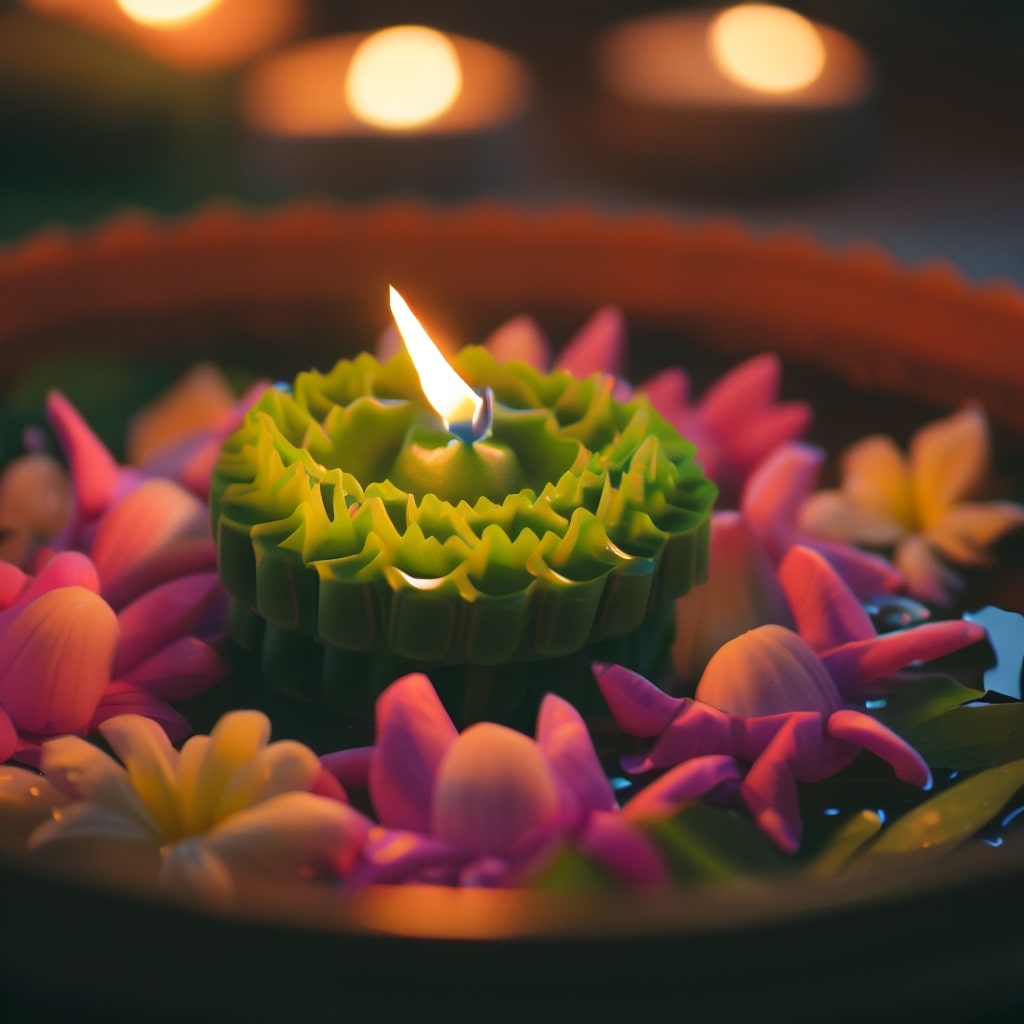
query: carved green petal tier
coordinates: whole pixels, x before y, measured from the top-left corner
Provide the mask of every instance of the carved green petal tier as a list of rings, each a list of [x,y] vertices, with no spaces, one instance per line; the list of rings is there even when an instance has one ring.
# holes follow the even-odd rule
[[[693,461],[693,447],[656,414],[646,399],[613,400],[611,379],[598,375],[582,381],[565,372],[543,375],[521,364],[500,365],[482,348],[466,348],[453,360],[457,370],[472,386],[493,388],[495,411],[492,437],[471,446],[451,438],[423,396],[411,364],[404,352],[383,365],[367,354],[337,364],[330,373],[300,373],[291,391],[270,388],[226,443],[212,478],[211,507],[221,575],[231,594],[271,624],[343,650],[385,654],[426,666],[448,664],[492,665],[566,655],[591,643],[636,631],[649,614],[705,579],[711,509],[716,492]]]

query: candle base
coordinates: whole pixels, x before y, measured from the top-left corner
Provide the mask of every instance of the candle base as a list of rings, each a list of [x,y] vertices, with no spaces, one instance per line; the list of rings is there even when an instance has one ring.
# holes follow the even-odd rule
[[[430,666],[389,655],[349,651],[327,646],[299,633],[273,625],[240,602],[233,601],[228,618],[228,633],[243,656],[248,654],[258,661],[260,677],[271,690],[335,715],[351,725],[371,724],[375,699],[396,677],[423,670],[429,677],[449,713],[460,728],[477,721],[497,721],[531,731],[542,699],[549,692],[566,698],[585,715],[608,713],[590,670],[593,662],[604,661],[624,665],[653,679],[665,671],[672,634],[672,604],[649,614],[639,628],[627,634],[589,644],[570,654],[547,659],[491,665],[469,664]]]

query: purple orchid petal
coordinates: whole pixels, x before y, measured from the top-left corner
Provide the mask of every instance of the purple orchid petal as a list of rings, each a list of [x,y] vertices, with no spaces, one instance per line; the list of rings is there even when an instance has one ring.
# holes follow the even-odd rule
[[[550,347],[544,333],[530,316],[520,315],[499,326],[486,340],[485,346],[498,361],[504,363],[516,361],[523,362],[537,370],[544,371],[550,364]]]
[[[594,810],[612,810],[617,806],[612,788],[596,754],[584,720],[573,706],[556,695],[549,694],[542,700],[537,723],[537,743],[558,776],[570,789],[576,800],[581,817]]]
[[[624,365],[626,341],[625,321],[621,311],[613,307],[606,307],[595,312],[570,340],[555,362],[555,369],[565,370],[582,379],[595,373],[602,373],[619,376]]]
[[[72,586],[48,591],[20,608],[15,616],[5,622],[0,637],[0,702],[21,730],[42,735],[81,731],[90,721],[109,682],[119,638],[118,622],[112,610],[102,598],[84,587]]]
[[[742,778],[742,771],[736,758],[727,754],[707,754],[686,759],[642,790],[625,805],[622,813],[630,819],[659,819],[672,816],[685,804],[715,790],[719,786],[737,782]]]
[[[670,879],[670,875],[654,843],[619,814],[597,811],[591,816],[578,840],[581,851],[596,861],[618,880],[631,886],[644,887],[665,885]]]
[[[17,749],[19,740],[18,730],[10,716],[4,708],[0,705],[0,763],[6,762],[14,755]]]
[[[75,496],[79,514],[87,520],[98,516],[115,497],[122,480],[122,472],[113,456],[96,436],[76,409],[60,392],[54,391],[47,396],[46,405],[47,415],[70,465]]]
[[[863,599],[882,593],[892,593],[903,589],[907,581],[900,569],[881,556],[844,544],[800,534],[799,543],[815,551],[824,557],[858,598]]]
[[[822,655],[822,661],[843,695],[849,700],[872,692],[870,685],[916,662],[927,662],[946,655],[980,641],[987,635],[984,626],[961,620],[927,623],[913,628],[845,644]]]
[[[376,746],[369,770],[369,790],[373,805],[382,824],[394,828],[430,832],[431,808],[435,779],[441,760],[459,735],[426,676],[416,673],[400,678],[385,689],[376,702]]]
[[[875,637],[875,630],[868,615],[854,594],[820,553],[798,545],[790,549],[779,568],[779,579],[787,598],[801,637],[818,654],[848,642]]]
[[[321,756],[321,761],[325,769],[346,789],[357,789],[364,790],[368,788],[370,767],[376,747],[371,746],[351,748]]]
[[[728,753],[731,749],[732,717],[728,714],[707,704],[684,698],[679,711],[668,727],[664,730],[647,755],[624,756],[619,760],[625,770],[632,774],[675,767],[689,760],[707,755]]]
[[[470,855],[432,837],[412,831],[375,827],[368,831],[363,849],[363,860],[352,879],[355,884],[395,884],[417,879],[430,870],[447,875],[453,884],[461,868],[471,859]]]
[[[88,729],[92,731],[111,718],[129,714],[139,715],[160,725],[171,741],[178,742],[189,736],[192,730],[188,720],[164,701],[126,682],[118,681],[109,685],[99,703]]]
[[[185,700],[197,696],[225,676],[228,670],[226,662],[207,644],[192,635],[174,641],[137,665],[123,679],[135,687],[163,700]]]
[[[683,699],[671,697],[642,676],[622,666],[597,662],[592,667],[594,677],[613,716],[621,728],[630,735],[640,737],[651,737],[661,733],[683,705]]]
[[[115,675],[125,676],[146,659],[175,640],[191,632],[201,619],[207,605],[219,592],[219,580],[216,573],[201,573],[180,578],[153,589],[124,608],[118,616],[122,637],[115,665]]]
[[[432,800],[431,834],[454,847],[479,855],[491,855],[516,860],[533,853],[552,833],[566,828],[560,789],[547,760],[536,743],[522,734],[489,721],[470,726],[451,744],[438,767]]]
[[[827,730],[830,736],[865,749],[888,763],[901,781],[925,788],[931,785],[932,778],[928,765],[913,747],[874,718],[851,709],[844,709],[835,713],[828,721]]]

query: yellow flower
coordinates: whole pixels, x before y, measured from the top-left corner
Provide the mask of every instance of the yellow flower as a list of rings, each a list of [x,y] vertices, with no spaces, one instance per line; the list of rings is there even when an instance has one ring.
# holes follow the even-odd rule
[[[158,724],[135,714],[110,718],[99,729],[124,766],[84,740],[68,735],[43,744],[42,768],[49,782],[71,799],[30,835],[31,850],[50,843],[99,840],[140,844],[159,856],[159,884],[183,890],[220,904],[231,900],[239,874],[268,874],[295,879],[351,860],[352,848],[360,846],[370,823],[343,801],[313,793],[323,774],[319,759],[310,749],[292,740],[268,744],[270,724],[266,716],[253,710],[227,713],[207,736],[192,736],[177,753]]]
[[[893,548],[893,562],[905,575],[910,592],[924,599],[945,605],[963,582],[950,564],[976,566],[991,564],[990,546],[1006,533],[1024,524],[1024,507],[1010,501],[977,501],[989,474],[991,457],[988,425],[983,411],[973,404],[944,419],[926,425],[913,436],[906,456],[889,436],[869,436],[848,449],[842,459],[842,488],[819,492],[808,499],[801,512],[802,527],[821,536],[877,548]]]

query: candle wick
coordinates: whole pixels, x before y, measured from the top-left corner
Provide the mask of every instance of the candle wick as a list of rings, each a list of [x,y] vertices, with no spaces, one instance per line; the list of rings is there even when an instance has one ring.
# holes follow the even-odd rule
[[[471,445],[478,441],[484,440],[491,435],[493,423],[493,393],[490,387],[474,390],[483,399],[477,407],[471,419],[467,420],[452,421],[448,425],[449,432],[459,440],[466,444]]]

